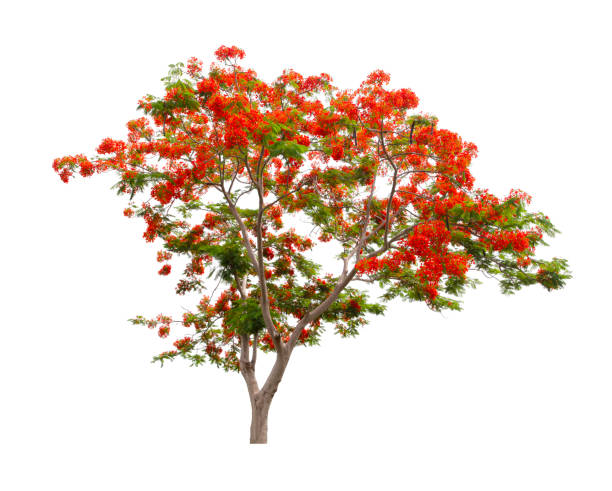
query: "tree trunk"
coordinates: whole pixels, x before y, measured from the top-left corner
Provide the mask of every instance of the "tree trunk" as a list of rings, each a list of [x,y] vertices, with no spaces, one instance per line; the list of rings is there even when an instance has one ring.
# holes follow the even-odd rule
[[[281,344],[280,340],[280,336],[277,336],[277,355],[276,360],[269,375],[261,390],[259,390],[255,377],[254,370],[254,361],[248,362],[245,354],[240,355],[245,357],[241,367],[241,371],[247,384],[252,410],[252,418],[250,432],[250,443],[267,443],[268,415],[270,405],[280,383],[287,365],[291,351]],[[248,353],[245,349],[244,353]]]
[[[250,444],[267,444],[268,414],[273,395],[262,391],[258,391],[251,402],[252,408],[252,418],[250,432]]]

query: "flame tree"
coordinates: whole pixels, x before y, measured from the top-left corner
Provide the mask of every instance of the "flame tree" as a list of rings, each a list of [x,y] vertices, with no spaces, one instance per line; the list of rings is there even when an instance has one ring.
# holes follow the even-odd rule
[[[180,331],[172,349],[153,357],[162,363],[182,356],[196,366],[208,361],[228,371],[240,372],[246,383],[252,409],[250,442],[267,443],[268,410],[296,345],[317,345],[326,326],[342,336],[355,336],[370,314],[383,314],[384,302],[397,298],[425,302],[431,310],[460,309],[459,296],[479,281],[469,273],[476,271],[497,279],[504,294],[538,283],[549,290],[559,289],[569,277],[565,259],[542,260],[534,256],[536,247],[557,231],[545,214],[528,211],[529,195],[514,189],[503,200],[475,186],[469,168],[478,148],[453,132],[439,127],[436,117],[415,112],[419,100],[410,89],[389,90],[389,75],[377,69],[355,90],[338,90],[327,74],[306,77],[287,69],[271,85],[257,78],[255,71],[237,65],[245,54],[240,48],[221,46],[207,74],[198,59],[170,66],[163,97],[147,95],[138,103],[145,116],[127,123],[127,140],[103,139],[94,158],[78,155],[55,159],[53,167],[65,183],[77,172],[84,177],[103,172],[116,172],[118,194],[130,196],[124,215],[143,218],[147,226],[143,237],[149,242],[159,240],[163,247],[158,253],[159,275],[168,275],[177,256],[184,256],[186,266],[176,287],[177,294],[198,294],[199,303],[179,320],[163,314],[150,318],[138,316],[130,321],[156,329],[161,338]],[[337,268],[327,273],[316,260],[317,246],[329,241],[337,250]],[[255,372],[258,351],[274,354],[275,364],[260,387]],[[369,284],[377,284],[384,290],[379,299],[370,300],[366,291]],[[135,198],[144,193],[141,205]]]

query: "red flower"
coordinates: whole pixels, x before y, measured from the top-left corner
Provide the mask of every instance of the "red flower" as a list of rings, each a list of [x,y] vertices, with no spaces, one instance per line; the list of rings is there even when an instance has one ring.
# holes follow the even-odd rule
[[[332,148],[332,150],[331,157],[335,160],[341,160],[344,156],[344,150],[342,146],[341,145],[337,145]]]

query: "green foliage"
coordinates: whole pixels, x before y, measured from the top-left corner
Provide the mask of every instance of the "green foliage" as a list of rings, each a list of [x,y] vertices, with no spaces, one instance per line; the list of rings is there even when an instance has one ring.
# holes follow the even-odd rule
[[[252,268],[243,245],[238,238],[234,237],[229,239],[221,244],[205,244],[200,247],[201,251],[211,256],[218,261],[219,269],[217,277],[229,283],[233,282],[237,278],[241,278],[250,272]]]
[[[549,291],[564,287],[566,280],[572,278],[569,273],[567,260],[555,257],[550,261],[534,261],[540,268],[536,274],[537,281],[545,288]]]
[[[192,217],[192,212],[202,209],[204,205],[199,201],[195,200],[192,201],[184,202],[175,207],[175,210],[180,214],[182,218],[187,219]]]
[[[409,126],[414,125],[415,127],[422,126],[430,126],[437,122],[438,118],[432,116],[428,117],[421,115],[417,114],[415,115],[411,115],[406,118],[406,124]]]
[[[320,195],[312,193],[305,196],[305,205],[303,211],[311,218],[313,225],[324,226],[333,222],[333,214],[329,207],[323,201]]]
[[[265,327],[264,321],[260,305],[257,299],[251,297],[237,301],[225,315],[225,322],[229,327],[240,334],[245,334],[249,335],[261,332]]]
[[[320,318],[324,321],[333,324],[337,333],[344,337],[353,337],[359,334],[359,328],[367,324],[366,314],[379,315],[384,314],[386,307],[380,303],[368,303],[367,294],[351,287],[347,287],[338,298]]]
[[[280,140],[272,144],[269,148],[270,155],[273,157],[281,155],[287,158],[292,158],[296,160],[299,160],[303,158],[303,154],[308,151],[308,147],[297,143],[293,141]]]
[[[172,179],[164,173],[152,170],[148,170],[147,172],[133,172],[128,175],[124,175],[121,180],[111,187],[117,190],[117,195],[121,195],[127,192],[130,192],[130,200],[134,197],[135,193],[143,191],[147,186],[164,180],[172,182]]]
[[[301,254],[295,254],[294,258],[293,258],[296,269],[306,278],[310,279],[317,275],[320,269],[320,265],[306,258]]]

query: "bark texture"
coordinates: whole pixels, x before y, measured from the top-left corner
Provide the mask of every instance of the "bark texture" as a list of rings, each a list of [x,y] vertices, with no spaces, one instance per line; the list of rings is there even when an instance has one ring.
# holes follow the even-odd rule
[[[251,402],[252,406],[252,418],[250,432],[250,444],[267,444],[268,414],[273,395],[266,394],[260,390]]]

